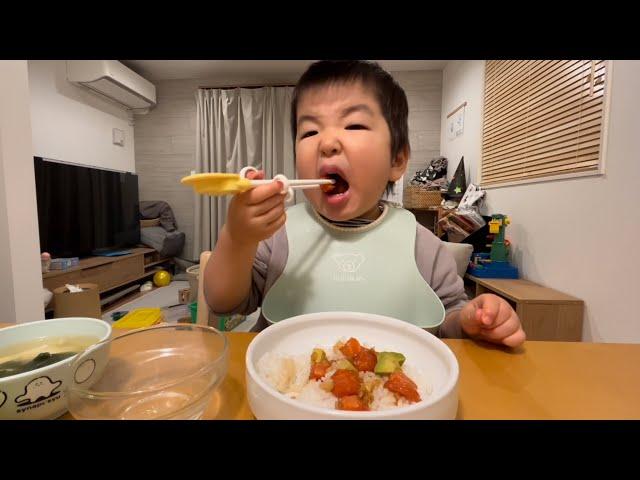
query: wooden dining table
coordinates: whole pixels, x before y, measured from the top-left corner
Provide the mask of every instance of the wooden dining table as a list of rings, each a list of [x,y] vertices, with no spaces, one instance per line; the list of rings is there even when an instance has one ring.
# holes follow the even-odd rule
[[[495,420],[608,419],[640,419],[640,344],[609,344],[599,343],[527,341],[519,348],[513,349],[465,339],[442,339],[459,361],[459,398],[457,419]],[[220,389],[220,396],[205,413],[204,419],[254,419],[247,401],[245,384],[245,352],[255,333],[229,333],[230,353],[229,372]]]
[[[457,419],[492,420],[614,419],[640,419],[640,344],[529,341],[514,349],[466,339],[442,339],[452,351],[459,362],[459,398]],[[227,375],[210,402],[202,419],[249,420],[254,419],[246,397],[245,356],[249,344],[256,333],[226,332],[229,343],[229,366]],[[61,418],[72,419],[68,413]]]

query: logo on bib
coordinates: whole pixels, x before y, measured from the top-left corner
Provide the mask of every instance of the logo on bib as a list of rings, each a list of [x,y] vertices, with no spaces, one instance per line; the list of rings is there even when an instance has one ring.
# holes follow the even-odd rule
[[[358,274],[358,270],[365,260],[364,256],[361,254],[342,254],[338,255],[334,255],[333,259],[336,263],[339,270],[332,275],[332,280],[339,282],[357,282],[363,280],[362,276]]]

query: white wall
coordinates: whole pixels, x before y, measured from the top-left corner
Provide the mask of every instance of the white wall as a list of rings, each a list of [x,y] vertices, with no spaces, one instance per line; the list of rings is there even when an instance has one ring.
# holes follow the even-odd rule
[[[512,223],[507,230],[507,236],[514,244],[514,260],[525,278],[584,299],[586,308],[583,336],[584,341],[605,342],[640,343],[640,310],[637,305],[640,288],[638,241],[640,237],[640,120],[637,113],[640,109],[640,61],[614,61],[611,88],[608,141],[606,147],[606,174],[601,176],[488,189],[485,213],[504,213],[511,217]],[[451,160],[464,154],[467,167],[467,181],[476,181],[481,149],[481,113],[484,72],[484,61],[457,61],[448,63],[443,74],[442,141],[441,146],[442,154]],[[446,114],[463,101],[468,101],[463,136],[451,141],[447,140],[445,130]]]
[[[175,215],[179,230],[185,233],[185,246],[180,257],[196,261],[199,257],[199,253],[193,251],[194,219],[194,195],[192,190],[180,184],[180,179],[195,169],[196,133],[196,112],[195,93],[199,85],[211,85],[205,80],[171,80],[156,82],[157,106],[147,115],[136,117],[134,131],[136,143],[135,161],[139,180],[139,193],[141,201],[163,200],[169,203]]]
[[[127,114],[122,108],[83,89],[68,83],[66,79],[66,61],[0,61],[0,246],[0,322],[26,322],[44,318],[40,253],[33,161],[33,155],[75,163],[117,170],[135,172],[133,128]],[[112,128],[119,128],[125,132],[125,147],[112,145]]]
[[[0,322],[19,323],[43,319],[42,285],[33,160],[32,155],[27,61],[0,61]]]
[[[67,162],[123,171],[135,172],[134,142],[133,127],[125,110],[112,102],[102,98],[92,92],[68,82],[66,78],[66,62],[58,60],[29,61],[29,86],[31,94],[31,110],[33,141],[33,155],[60,160]],[[121,146],[112,144],[112,128],[117,128],[125,132],[125,145]]]
[[[402,204],[403,200],[404,187],[409,183],[416,171],[425,169],[433,158],[439,156],[442,77],[442,70],[431,70],[427,71],[406,71],[390,72],[394,78],[406,92],[409,109],[409,116],[408,121],[411,152],[408,166],[402,182],[398,181],[396,185],[396,195],[390,198]]]
[[[464,155],[466,177],[468,184],[477,182],[477,169],[481,154],[482,128],[482,111],[484,80],[484,61],[452,61],[447,64],[443,73],[441,138],[440,136],[441,154],[448,159],[448,178],[451,179],[460,160]],[[464,123],[464,134],[456,139],[449,141],[447,136],[446,125],[447,115],[466,101]]]

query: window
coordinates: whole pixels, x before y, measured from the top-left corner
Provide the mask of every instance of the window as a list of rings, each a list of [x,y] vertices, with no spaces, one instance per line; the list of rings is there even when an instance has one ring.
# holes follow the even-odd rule
[[[481,183],[483,187],[507,185],[574,176],[603,173],[602,155],[605,120],[605,88],[609,80],[609,63],[600,60],[574,61],[486,61],[485,70],[484,110],[481,173]]]

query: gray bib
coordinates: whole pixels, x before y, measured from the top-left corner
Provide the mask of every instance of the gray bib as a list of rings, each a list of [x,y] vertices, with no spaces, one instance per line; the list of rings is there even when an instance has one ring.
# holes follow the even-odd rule
[[[302,314],[329,311],[352,311],[384,315],[400,319],[435,332],[444,319],[445,311],[443,304],[419,272],[415,260],[416,219],[412,214],[403,209],[387,207],[381,216],[369,226],[354,228],[341,228],[324,221],[307,202],[290,207],[287,211],[288,258],[284,271],[268,292],[262,304],[262,314],[271,323]]]

